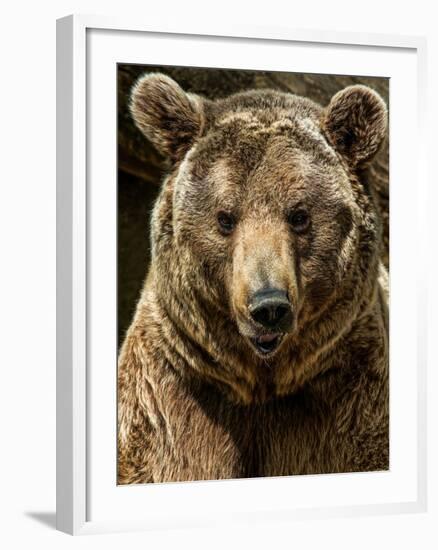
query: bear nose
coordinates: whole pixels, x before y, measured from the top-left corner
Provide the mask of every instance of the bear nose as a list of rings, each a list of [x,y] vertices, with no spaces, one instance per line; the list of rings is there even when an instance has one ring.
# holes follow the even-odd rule
[[[249,306],[249,311],[252,318],[255,322],[266,328],[273,329],[280,329],[284,331],[288,329],[292,322],[292,309],[286,291],[275,289],[257,291],[252,297]]]

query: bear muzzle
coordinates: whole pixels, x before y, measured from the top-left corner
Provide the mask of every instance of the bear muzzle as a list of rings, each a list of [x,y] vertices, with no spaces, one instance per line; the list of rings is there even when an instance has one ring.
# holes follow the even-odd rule
[[[271,288],[260,290],[252,295],[248,305],[248,311],[257,331],[257,336],[250,338],[251,341],[256,350],[263,355],[271,354],[278,348],[285,333],[290,332],[293,324],[294,318],[292,305],[289,300],[287,292],[281,289]]]

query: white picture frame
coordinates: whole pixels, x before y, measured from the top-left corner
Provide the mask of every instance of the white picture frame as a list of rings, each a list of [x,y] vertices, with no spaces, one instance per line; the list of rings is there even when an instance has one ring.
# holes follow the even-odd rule
[[[57,21],[57,528],[67,533],[76,534],[183,526],[217,524],[222,522],[274,520],[424,511],[426,506],[426,287],[423,266],[425,236],[426,188],[424,148],[425,100],[425,39],[418,37],[304,31],[281,28],[184,28],[169,24],[155,29],[138,21],[92,16],[70,16]],[[93,75],[99,77],[93,55],[105,49],[108,68],[114,64],[114,58],[110,58],[111,42],[130,33],[137,41],[146,36],[159,40],[169,39],[184,45],[195,39],[208,43],[218,41],[232,49],[238,44],[247,48],[256,43],[266,47],[300,45],[312,54],[311,48],[364,48],[376,58],[394,52],[394,66],[402,63],[401,55],[405,52],[410,59],[415,80],[412,84],[412,126],[418,137],[418,147],[409,160],[409,174],[416,182],[411,187],[411,203],[416,202],[415,215],[418,225],[411,229],[410,242],[419,243],[416,252],[420,261],[410,267],[409,276],[415,276],[417,287],[409,305],[416,313],[416,336],[405,356],[414,360],[413,371],[397,391],[411,385],[415,415],[406,429],[415,443],[409,468],[411,483],[401,498],[394,488],[397,483],[388,481],[388,492],[375,502],[350,498],[330,507],[315,495],[315,505],[288,505],[288,500],[269,510],[249,505],[242,515],[226,510],[210,518],[195,506],[195,498],[214,492],[217,499],[239,499],[239,493],[245,494],[246,503],[254,502],[255,488],[275,494],[286,481],[284,477],[271,480],[246,480],[184,484],[155,485],[146,496],[157,509],[141,517],[119,516],[117,505],[91,517],[90,488],[97,476],[93,460],[98,451],[105,457],[106,445],[112,441],[113,431],[109,431],[106,443],[95,443],[91,422],[103,421],[92,412],[96,395],[94,382],[102,373],[91,345],[97,335],[90,305],[96,287],[90,269],[94,239],[100,239],[94,223],[100,211],[109,227],[116,215],[112,197],[96,210],[97,189],[89,187],[91,179],[104,177],[104,171],[95,176],[89,157],[97,152],[90,133]],[[129,490],[138,504],[145,501],[145,492],[139,497],[142,487],[126,487],[106,493],[103,487],[109,478],[102,477],[92,490],[103,492],[96,502],[119,500],[125,509]],[[307,476],[295,482],[294,491],[300,492],[300,485],[315,486],[315,478],[324,477],[326,490],[348,485],[351,479],[345,474],[337,476]],[[391,233],[396,244],[407,200],[402,198],[391,203]],[[183,515],[163,511],[166,500],[177,500],[182,493],[187,504]],[[113,148],[113,158],[108,158],[108,170],[114,170],[117,150],[110,140],[101,147],[107,153]],[[391,174],[397,173],[398,151],[391,151]],[[397,108],[391,109],[391,130],[396,127]],[[141,55],[133,62],[160,64]],[[102,392],[111,387],[114,378],[110,378],[102,384]],[[176,54],[169,51],[166,58],[180,64]],[[361,484],[372,488],[374,481],[368,476]],[[345,74],[354,74],[349,66],[346,55]],[[403,253],[394,268],[403,268]],[[394,350],[391,361],[404,356]],[[113,134],[117,117],[110,117]],[[106,38],[100,45],[96,31]],[[376,479],[375,483],[386,484],[385,478]],[[397,279],[393,289],[397,297]],[[116,288],[110,284],[105,291]],[[103,472],[108,469],[101,462]],[[111,430],[116,428],[112,419]]]

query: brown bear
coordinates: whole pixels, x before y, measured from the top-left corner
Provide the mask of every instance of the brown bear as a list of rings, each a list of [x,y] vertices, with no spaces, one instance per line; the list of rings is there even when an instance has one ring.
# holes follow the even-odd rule
[[[389,468],[388,335],[388,275],[381,261],[381,227],[373,184],[366,171],[387,132],[387,108],[378,94],[366,86],[354,85],[337,92],[325,109],[306,98],[270,90],[248,91],[213,101],[184,92],[172,78],[157,73],[143,75],[132,89],[131,112],[136,125],[172,163],[151,217],[152,261],[136,311],[120,353],[118,372],[118,480],[120,484],[383,470]]]

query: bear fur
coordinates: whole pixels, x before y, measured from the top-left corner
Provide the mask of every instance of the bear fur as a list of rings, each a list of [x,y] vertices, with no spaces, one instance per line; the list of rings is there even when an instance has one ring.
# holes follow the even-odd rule
[[[389,468],[388,303],[388,275],[381,261],[382,244],[381,225],[373,186],[366,172],[387,131],[387,108],[377,92],[358,84],[337,92],[325,109],[306,98],[270,90],[250,91],[213,101],[184,92],[172,78],[156,73],[143,75],[132,89],[131,112],[137,127],[172,163],[151,217],[152,261],[136,311],[120,352],[118,371],[118,480],[120,484],[384,470]],[[280,308],[256,310],[275,312],[272,318],[257,317],[251,308],[255,298],[277,289],[288,314],[277,321]]]

